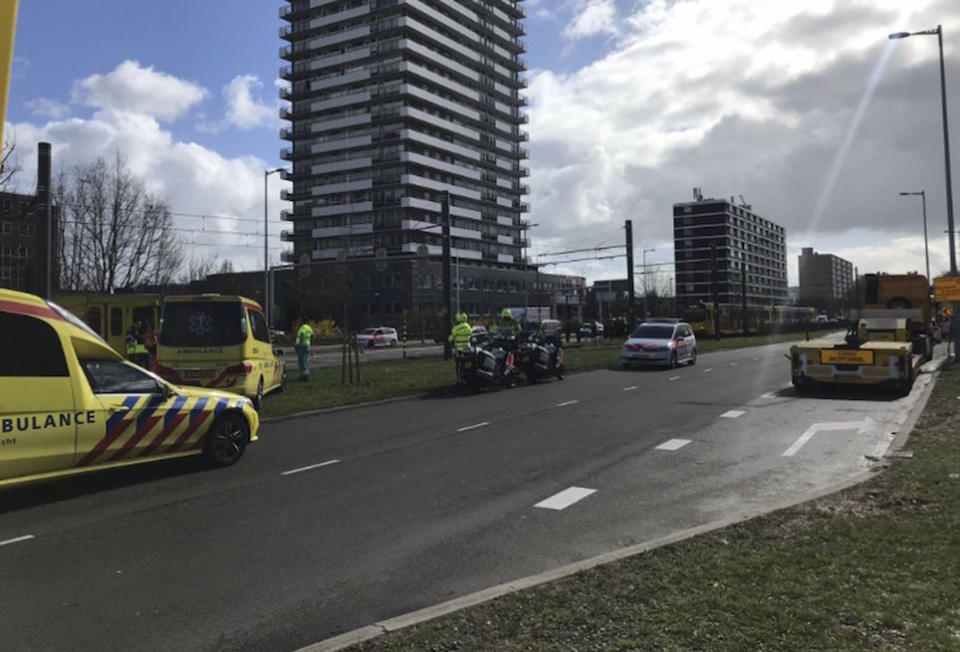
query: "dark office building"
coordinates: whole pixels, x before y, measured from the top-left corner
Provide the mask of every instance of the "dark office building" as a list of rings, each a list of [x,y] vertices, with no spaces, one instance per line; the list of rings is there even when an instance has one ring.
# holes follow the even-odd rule
[[[47,256],[51,255],[51,279],[50,288],[53,292],[58,287],[57,256],[58,211],[56,206],[52,207],[51,214],[53,235],[48,239],[46,232],[47,203],[51,164],[51,149],[48,143],[39,143],[37,195],[0,193],[0,288],[15,290],[45,296],[47,289]],[[49,239],[50,246],[45,246]]]
[[[852,263],[835,255],[815,252],[813,248],[804,248],[798,259],[799,283],[799,304],[806,306],[812,306],[822,310],[838,311],[847,307],[853,297],[854,280]]]
[[[742,300],[741,273],[746,269],[746,292],[748,305],[783,305],[788,304],[785,232],[784,228],[756,214],[749,205],[739,204],[732,200],[704,198],[696,191],[694,201],[674,204],[674,223],[677,306],[688,306],[713,301],[714,283],[719,302],[740,304]]]

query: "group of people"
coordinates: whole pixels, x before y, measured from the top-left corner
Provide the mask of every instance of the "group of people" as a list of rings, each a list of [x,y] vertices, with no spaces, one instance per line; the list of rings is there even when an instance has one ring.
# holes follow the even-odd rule
[[[459,353],[470,346],[473,333],[473,327],[469,322],[468,317],[465,313],[461,312],[456,315],[456,321],[447,340],[452,344],[455,353]],[[486,329],[491,336],[511,337],[519,331],[519,324],[509,309],[504,309],[501,313],[500,318],[491,323]]]
[[[309,380],[310,370],[310,349],[314,332],[307,319],[303,319],[297,333],[294,347],[297,354],[300,381],[305,382]],[[456,321],[448,338],[457,354],[471,345],[473,329],[466,314],[462,312],[456,315]],[[512,337],[519,331],[519,324],[509,309],[504,309],[501,313],[500,318],[491,323],[488,327],[488,333],[492,336]]]

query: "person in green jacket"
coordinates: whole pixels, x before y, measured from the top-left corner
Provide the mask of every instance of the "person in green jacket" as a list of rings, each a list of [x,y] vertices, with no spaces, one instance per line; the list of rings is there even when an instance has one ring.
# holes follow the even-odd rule
[[[305,382],[309,380],[309,376],[310,370],[309,366],[310,356],[310,350],[313,334],[313,330],[309,323],[308,319],[304,318],[301,326],[299,327],[296,338],[295,349],[297,353],[298,364],[300,376],[300,381]]]
[[[448,339],[452,344],[455,352],[460,353],[469,346],[472,334],[472,328],[468,321],[468,316],[463,312],[456,314],[456,323],[453,327]]]

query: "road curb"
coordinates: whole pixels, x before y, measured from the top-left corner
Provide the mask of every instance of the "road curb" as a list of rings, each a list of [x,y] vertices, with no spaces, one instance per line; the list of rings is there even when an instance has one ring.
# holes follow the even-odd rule
[[[537,574],[490,587],[467,595],[375,623],[299,648],[298,652],[335,652],[373,639],[388,633],[394,632],[500,598],[511,593],[531,588],[573,575],[579,572],[611,563],[700,535],[821,498],[859,484],[875,476],[877,470],[869,470],[861,473],[843,482],[804,496],[779,503],[770,509],[720,520],[676,532],[669,535],[569,564]]]

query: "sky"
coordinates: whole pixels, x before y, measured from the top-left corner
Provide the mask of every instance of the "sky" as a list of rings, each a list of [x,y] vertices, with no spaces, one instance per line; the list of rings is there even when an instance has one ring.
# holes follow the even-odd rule
[[[804,246],[843,256],[865,271],[905,272],[924,269],[923,234],[919,199],[898,197],[899,191],[927,190],[932,272],[947,270],[946,210],[936,37],[888,41],[887,33],[943,26],[954,153],[960,150],[960,2],[945,0],[526,0],[531,189],[532,254],[623,242],[622,221],[632,219],[637,250],[649,248],[648,263],[672,262],[672,204],[691,199],[695,185],[708,197],[744,197],[755,211],[787,228],[789,283],[797,284],[796,257]],[[282,166],[278,90],[280,2],[165,0],[21,0],[5,137],[16,139],[24,168],[23,188],[33,188],[36,141],[52,141],[56,165],[66,167],[120,150],[153,191],[166,197],[192,255],[203,258],[215,252],[249,270],[262,263],[263,169]],[[623,277],[622,259],[545,268],[597,278]],[[279,259],[280,190],[286,182],[270,180],[271,258]],[[246,234],[231,239],[197,230],[226,228]],[[241,218],[235,221],[194,217],[201,214]]]

